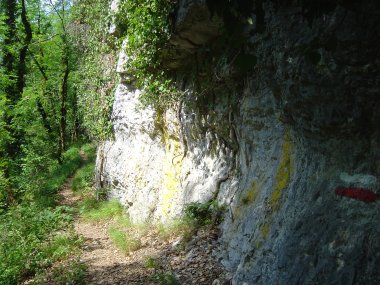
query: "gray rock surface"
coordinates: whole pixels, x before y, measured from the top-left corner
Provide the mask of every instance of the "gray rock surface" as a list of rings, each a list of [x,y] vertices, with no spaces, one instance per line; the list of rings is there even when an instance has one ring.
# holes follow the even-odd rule
[[[193,201],[204,202],[213,197],[228,207],[222,227],[219,254],[223,263],[233,275],[233,284],[380,284],[380,202],[366,203],[356,199],[335,195],[336,187],[358,187],[380,194],[380,57],[378,51],[380,26],[377,20],[380,9],[374,0],[352,6],[345,2],[310,17],[310,11],[294,4],[288,5],[267,1],[263,5],[265,29],[249,37],[250,49],[246,51],[255,55],[258,60],[253,72],[244,78],[244,89],[237,97],[237,108],[231,111],[223,103],[223,93],[206,112],[181,104],[163,114],[157,114],[154,110],[137,108],[140,91],[125,83],[120,83],[115,95],[113,114],[115,139],[104,143],[99,149],[97,164],[100,184],[111,186],[111,196],[121,200],[134,220],[171,220],[181,214],[185,205]],[[185,18],[190,5],[180,8],[180,19]]]

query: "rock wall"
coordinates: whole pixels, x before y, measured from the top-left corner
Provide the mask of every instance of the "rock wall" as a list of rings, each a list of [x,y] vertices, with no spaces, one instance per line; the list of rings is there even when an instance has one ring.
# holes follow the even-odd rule
[[[138,97],[140,92],[128,83],[128,72],[122,69],[125,55],[121,54],[118,69],[121,80],[116,92],[112,117],[115,137],[99,147],[97,163],[98,183],[111,189],[110,196],[119,198],[135,221],[152,220],[166,221],[178,217],[186,204],[195,201],[204,202],[214,198],[228,206],[222,228],[219,254],[224,264],[233,276],[232,284],[380,284],[380,203],[378,199],[380,191],[380,58],[378,50],[380,31],[378,19],[380,8],[376,1],[355,4],[348,1],[326,3],[258,1],[253,20],[263,18],[259,32],[250,33],[247,37],[248,52],[257,58],[253,71],[238,80],[244,81],[243,89],[235,89],[236,107],[232,109],[225,104],[224,93],[216,97],[206,112],[182,103],[164,113],[139,108]],[[211,7],[204,1],[188,1],[180,1],[180,19],[190,18],[191,22],[179,24],[181,36],[191,37],[201,33],[201,44],[205,45],[215,37],[213,21],[209,20],[212,28],[200,30],[195,17],[185,17],[187,8],[193,16],[195,7],[201,7],[203,12]],[[173,66],[177,66],[189,50],[175,36],[172,41],[176,49],[185,51]],[[194,96],[189,83],[186,87],[188,99]],[[205,17],[198,17],[205,26]],[[194,46],[190,53],[197,52]]]

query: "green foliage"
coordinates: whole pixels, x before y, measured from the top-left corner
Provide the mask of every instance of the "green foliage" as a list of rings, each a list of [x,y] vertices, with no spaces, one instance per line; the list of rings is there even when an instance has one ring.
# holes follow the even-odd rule
[[[83,167],[78,170],[75,175],[73,181],[72,188],[74,192],[84,191],[87,188],[92,186],[93,184],[95,165],[94,163],[89,163]]]
[[[53,236],[44,250],[44,255],[51,257],[52,260],[58,260],[69,257],[73,252],[73,251],[78,249],[82,244],[83,243],[83,239],[82,239],[77,236],[72,232],[68,232],[70,233],[64,233]]]
[[[170,15],[174,10],[177,1],[159,0],[152,0],[124,1],[120,2],[120,7],[116,16],[116,25],[121,28],[126,45],[124,49],[129,60],[126,63],[125,69],[134,77],[136,85],[145,91],[141,98],[142,102],[144,106],[151,105],[158,109],[164,109],[168,107],[179,100],[182,95],[175,87],[174,83],[165,71],[162,60],[164,50],[168,47],[171,30]]]
[[[87,159],[87,162],[91,163],[95,162],[96,156],[96,145],[91,143],[87,143],[83,145],[82,144],[81,150],[82,150],[84,154],[86,159]]]
[[[157,225],[158,231],[158,235],[161,239],[165,240],[169,240],[170,238],[178,236],[182,237],[186,241],[190,240],[192,236],[195,232],[197,228],[192,220],[185,218],[184,219],[180,219],[172,221],[169,223],[163,224],[159,224]]]
[[[127,253],[134,251],[140,248],[141,247],[141,243],[139,239],[134,237],[130,235],[124,231],[115,227],[110,227],[108,231],[110,237],[112,241],[116,246],[116,247],[122,251],[122,252]]]
[[[138,225],[131,222],[128,216],[123,213],[123,208],[119,202],[115,200],[107,201],[99,201],[92,196],[88,196],[81,202],[80,209],[81,215],[86,221],[102,223],[103,222],[110,221],[110,225],[108,231],[110,238],[117,248],[124,253],[128,253],[136,250],[140,248],[141,244],[140,240],[146,231],[145,225]]]
[[[63,156],[63,162],[60,166],[56,160],[45,161],[46,166],[33,177],[26,175],[21,175],[19,179],[22,186],[23,184],[26,190],[25,195],[25,199],[28,200],[35,201],[43,206],[54,206],[56,203],[56,197],[54,196],[69,176],[73,175],[76,169],[80,166],[81,160],[79,154],[79,148],[75,147],[71,147]]]
[[[169,272],[165,273],[158,273],[154,274],[151,276],[151,280],[156,283],[162,285],[178,285],[180,284],[176,277],[175,277],[173,273]]]
[[[5,269],[0,272],[0,284],[14,284],[23,278],[40,270],[65,257],[80,245],[81,241],[73,235],[58,234],[57,232],[61,230],[66,229],[73,218],[73,209],[66,207],[60,207],[52,208],[55,204],[56,199],[55,195],[68,176],[72,175],[76,169],[80,165],[79,148],[72,147],[63,156],[63,163],[61,166],[54,160],[47,161],[43,169],[34,173],[34,178],[24,173],[20,174],[21,185],[29,183],[30,184],[25,191],[24,202],[11,208],[6,212],[1,215],[0,224],[0,268]],[[29,162],[29,166],[35,165],[35,163]]]
[[[20,0],[14,10],[2,3],[0,10],[0,213],[0,284],[13,284],[49,265],[56,260],[63,258],[76,246],[77,238],[55,234],[68,225],[72,210],[65,208],[55,208],[57,200],[56,193],[61,188],[68,176],[72,175],[81,163],[78,148],[72,148],[63,154],[70,140],[75,141],[78,137],[79,122],[77,106],[77,92],[74,83],[77,57],[71,47],[73,27],[70,23],[72,4],[65,0],[51,1],[55,4],[37,0],[24,1],[26,5],[22,11]],[[14,15],[14,26],[5,23]],[[92,160],[94,155],[90,153],[90,147],[86,148]],[[2,15],[9,14],[7,19]]]
[[[81,208],[82,217],[86,220],[93,222],[98,222],[109,219],[116,218],[122,216],[123,212],[123,208],[119,202],[115,200],[105,201],[98,201],[94,198],[90,198],[83,204]]]
[[[3,40],[4,39],[7,33],[7,26],[5,22],[6,18],[6,16],[1,14],[0,15],[0,36]]]
[[[110,122],[113,100],[113,91],[116,78],[115,70],[115,60],[114,41],[108,33],[109,21],[110,18],[108,13],[110,2],[109,0],[79,0],[73,7],[73,25],[75,28],[72,32],[72,41],[77,53],[78,66],[78,70],[73,73],[73,79],[77,94],[78,102],[78,111],[81,119],[81,123],[90,137],[96,140],[103,140],[110,137],[112,133],[112,127]]]
[[[9,168],[9,164],[11,163],[7,157],[8,155],[5,150],[7,146],[11,140],[11,136],[7,127],[7,115],[9,111],[8,108],[9,102],[6,96],[5,90],[9,86],[11,81],[9,74],[6,73],[1,63],[3,57],[5,52],[4,48],[1,42],[5,40],[7,32],[7,27],[5,23],[6,17],[0,14],[0,40],[0,59],[0,215],[2,210],[7,207],[8,201],[8,194],[4,189],[8,189],[10,184],[9,177],[7,177],[6,173]]]
[[[56,265],[52,269],[37,275],[36,279],[31,283],[34,285],[47,285],[45,284],[54,285],[83,285],[88,284],[84,280],[87,270],[87,266],[82,262],[78,259],[71,260],[70,259]]]
[[[72,85],[73,81],[69,74],[66,93],[63,85],[66,69],[75,70],[75,56],[69,44],[68,30],[70,15],[68,2],[64,0],[54,1],[54,8],[45,1],[32,0],[25,2],[26,15],[21,19],[21,5],[17,5],[14,12],[8,11],[6,6],[2,7],[7,15],[14,14],[15,18],[15,25],[14,29],[5,25],[5,18],[0,14],[0,134],[0,207],[5,209],[12,204],[20,202],[26,196],[38,196],[43,188],[57,188],[63,181],[49,179],[50,185],[44,185],[48,174],[59,168],[56,161],[63,162],[62,154],[68,145],[67,141],[70,136],[73,140],[77,137],[78,121],[76,107],[76,92]],[[27,31],[26,21],[31,25],[31,31]],[[25,39],[32,34],[32,41]],[[64,63],[67,57],[69,64]]]
[[[94,144],[89,143],[82,146],[81,149],[85,160],[85,164],[80,168],[78,170],[75,174],[73,180],[72,186],[72,190],[76,193],[83,193],[87,191],[93,186],[94,182],[95,163],[96,153],[96,148]]]
[[[0,283],[5,285],[8,284],[14,284],[18,281],[27,276],[34,273],[66,255],[68,251],[72,249],[76,242],[75,238],[64,237],[60,236],[51,236],[52,232],[65,228],[72,219],[72,215],[63,207],[59,207],[55,209],[43,209],[35,204],[23,204],[12,209],[3,215],[0,224],[0,251],[1,255],[0,264],[1,271],[0,272]]]
[[[153,257],[147,257],[144,263],[144,265],[146,268],[157,269],[159,266],[159,262],[157,258]]]
[[[137,1],[121,1],[119,11],[116,18],[117,25],[127,27],[125,32],[127,41],[126,54],[133,60],[128,61],[126,67],[128,71],[139,79],[143,79],[150,71],[159,69],[161,67],[160,54],[162,50],[168,42],[170,35],[170,31],[169,14],[173,11],[176,1],[160,0],[139,0]]]
[[[217,204],[218,203],[212,200],[205,203],[194,202],[187,205],[184,211],[184,215],[182,218],[172,221],[169,223],[156,225],[158,232],[159,237],[164,240],[167,240],[176,236],[182,237],[183,242],[189,241],[199,228],[206,226],[214,226],[219,224],[222,220],[223,215],[225,211],[225,206]]]
[[[223,214],[225,211],[225,206],[221,205],[218,205],[216,201],[212,200],[205,203],[195,202],[188,204],[185,209],[185,218],[193,223],[198,226],[202,226],[212,224],[219,224],[222,220]]]
[[[148,74],[142,75],[142,79],[137,84],[144,89],[144,94],[143,92],[140,98],[140,101],[143,107],[152,106],[161,113],[168,108],[172,107],[184,97],[184,92],[177,89],[174,82],[166,73],[162,71],[154,74]]]

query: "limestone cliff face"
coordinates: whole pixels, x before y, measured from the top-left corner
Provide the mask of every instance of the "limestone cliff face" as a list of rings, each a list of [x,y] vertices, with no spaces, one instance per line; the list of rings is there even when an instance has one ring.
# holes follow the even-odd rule
[[[380,193],[380,58],[378,49],[380,33],[378,19],[380,8],[376,1],[356,4],[345,1],[325,6],[300,5],[258,1],[253,20],[260,19],[260,32],[247,33],[248,52],[257,59],[252,71],[239,79],[244,87],[233,91],[234,109],[230,105],[224,95],[216,96],[206,110],[182,103],[164,113],[139,108],[138,97],[141,92],[125,82],[129,73],[122,68],[126,57],[121,52],[118,70],[121,80],[116,92],[112,118],[114,125],[115,138],[99,146],[97,165],[98,183],[111,189],[111,196],[118,197],[134,220],[168,220],[178,217],[186,204],[195,201],[204,202],[214,198],[228,206],[222,228],[219,253],[225,266],[233,275],[233,284],[380,284],[380,203],[375,194],[371,203],[362,202],[359,197],[365,189],[373,193]],[[198,46],[203,46],[216,37],[209,1],[180,1],[179,18],[187,23],[176,23],[180,28],[173,40],[174,49],[181,50],[170,66],[175,69],[187,55],[196,53]],[[186,37],[195,37],[199,43],[189,49]],[[191,90],[191,84],[186,84],[187,98],[197,99]],[[337,186],[356,192],[352,194],[336,192]]]

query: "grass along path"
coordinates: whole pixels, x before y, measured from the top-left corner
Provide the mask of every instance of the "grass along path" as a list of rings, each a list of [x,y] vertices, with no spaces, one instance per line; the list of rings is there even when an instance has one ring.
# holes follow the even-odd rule
[[[83,284],[124,284],[127,276],[126,271],[127,259],[113,244],[109,237],[107,230],[109,222],[97,223],[90,222],[78,216],[74,222],[74,226],[76,233],[84,238],[84,244],[80,256],[80,261],[86,265],[87,270]],[[60,193],[62,198],[61,204],[73,207],[78,207],[81,197],[73,194],[72,187],[72,177]]]
[[[76,234],[82,236],[84,241],[79,256],[79,265],[86,269],[85,274],[70,283],[62,284],[79,284],[150,285],[159,284],[163,285],[212,284],[229,284],[226,280],[226,275],[215,257],[212,253],[217,244],[218,230],[213,226],[196,228],[180,223],[164,226],[133,225],[124,214],[121,205],[114,201],[107,201],[99,202],[95,200],[93,187],[87,187],[87,190],[77,189],[77,177],[86,177],[92,179],[92,176],[82,172],[91,172],[91,167],[84,161],[82,168],[78,170],[74,178],[69,178],[60,192],[60,204],[78,209],[78,214],[74,221],[74,227]],[[60,284],[51,282],[45,284]]]

